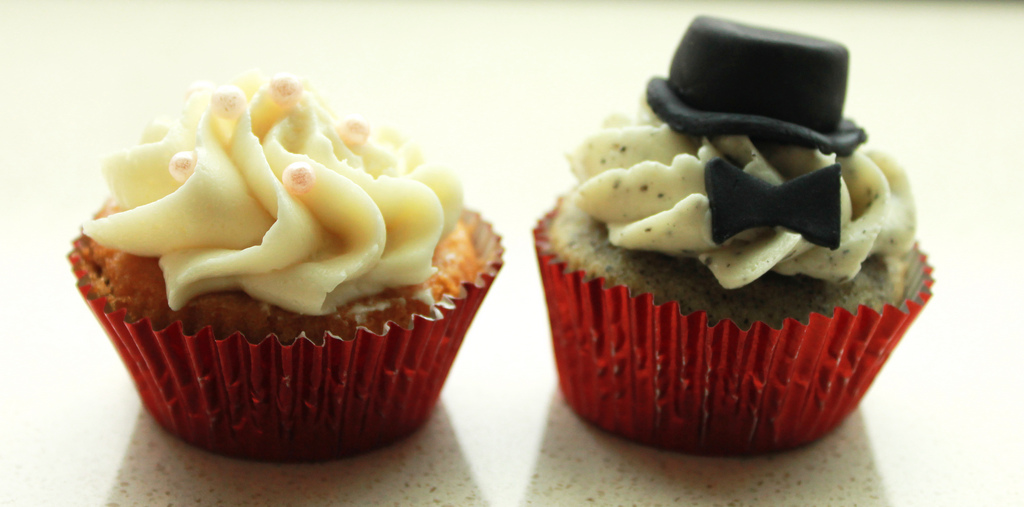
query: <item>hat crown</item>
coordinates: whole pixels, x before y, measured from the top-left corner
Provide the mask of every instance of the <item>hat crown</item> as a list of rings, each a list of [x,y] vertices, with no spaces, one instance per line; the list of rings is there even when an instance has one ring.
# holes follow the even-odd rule
[[[698,110],[763,116],[797,124],[824,133],[834,132],[840,125],[846,93],[849,54],[843,45],[823,39],[754,27],[703,16],[695,19],[686,32],[674,56],[668,80],[682,100]]]

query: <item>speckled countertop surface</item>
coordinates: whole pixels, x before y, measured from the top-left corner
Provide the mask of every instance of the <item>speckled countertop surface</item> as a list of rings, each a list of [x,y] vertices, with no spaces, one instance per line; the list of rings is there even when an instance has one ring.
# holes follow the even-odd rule
[[[752,505],[1022,505],[1024,478],[1022,336],[1017,322],[1024,208],[1020,147],[1024,109],[1024,5],[1015,3],[641,2],[486,2],[244,3],[0,2],[0,198],[6,218],[0,224],[0,308],[6,328],[0,362],[0,505]],[[872,146],[889,151],[908,168],[919,211],[919,239],[936,267],[936,296],[900,345],[857,411],[834,434],[796,451],[748,459],[699,458],[642,448],[606,434],[576,419],[558,393],[530,228],[573,182],[563,156],[613,111],[633,113],[649,75],[663,74],[684,26],[701,12],[831,37],[850,46],[852,63],[846,112],[870,132]],[[429,159],[450,164],[464,176],[468,205],[482,210],[504,236],[508,261],[471,329],[430,422],[411,438],[371,454],[326,464],[280,465],[238,461],[200,452],[165,434],[143,410],[119,360],[77,294],[64,256],[78,227],[108,194],[96,167],[99,157],[133,143],[149,118],[177,111],[182,91],[196,78],[223,82],[251,67],[311,76],[338,106],[398,127],[421,142]]]

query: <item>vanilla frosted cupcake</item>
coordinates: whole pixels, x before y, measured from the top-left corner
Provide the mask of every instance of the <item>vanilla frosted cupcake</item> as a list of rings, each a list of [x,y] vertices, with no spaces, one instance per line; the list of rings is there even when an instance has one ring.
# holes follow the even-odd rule
[[[579,183],[535,231],[562,387],[570,404],[580,415],[611,431],[652,445],[708,454],[746,453],[787,448],[816,439],[836,425],[854,408],[903,331],[929,296],[930,270],[914,247],[915,214],[906,174],[889,156],[859,148],[867,134],[842,116],[848,55],[842,45],[703,17],[693,21],[676,54],[668,80],[652,79],[638,118],[613,117],[569,156]]]
[[[462,210],[462,188],[453,170],[424,162],[419,149],[389,129],[372,129],[360,115],[336,116],[307,82],[285,73],[268,80],[253,71],[220,88],[202,82],[189,89],[183,114],[176,120],[157,120],[145,130],[141,144],[105,159],[102,168],[113,196],[95,219],[87,222],[71,256],[81,289],[128,366],[148,410],[167,429],[193,443],[218,452],[254,458],[292,460],[326,459],[382,445],[417,428],[428,416],[467,327],[502,260],[498,239],[477,215]]]

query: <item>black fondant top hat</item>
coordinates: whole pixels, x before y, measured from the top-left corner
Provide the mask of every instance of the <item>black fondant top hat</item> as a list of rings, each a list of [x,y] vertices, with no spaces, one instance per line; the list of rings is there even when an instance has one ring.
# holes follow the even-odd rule
[[[650,81],[647,91],[648,102],[657,116],[674,130],[692,135],[746,135],[753,138],[818,148],[824,152],[848,155],[867,139],[866,132],[841,115],[845,98],[849,55],[845,47],[831,41],[744,25],[719,19],[701,16],[693,21],[683,37],[673,59],[668,80],[655,78]]]

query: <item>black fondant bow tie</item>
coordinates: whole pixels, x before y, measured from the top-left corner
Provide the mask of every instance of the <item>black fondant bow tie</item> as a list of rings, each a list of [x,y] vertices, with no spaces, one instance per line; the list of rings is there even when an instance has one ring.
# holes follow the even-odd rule
[[[840,199],[841,183],[841,171],[838,163],[811,172],[779,185],[773,185],[745,172],[722,158],[716,156],[705,165],[705,184],[710,204],[712,224],[712,239],[719,244],[747,229],[765,226],[781,226],[801,234],[808,242],[835,250],[840,245],[841,203]]]

